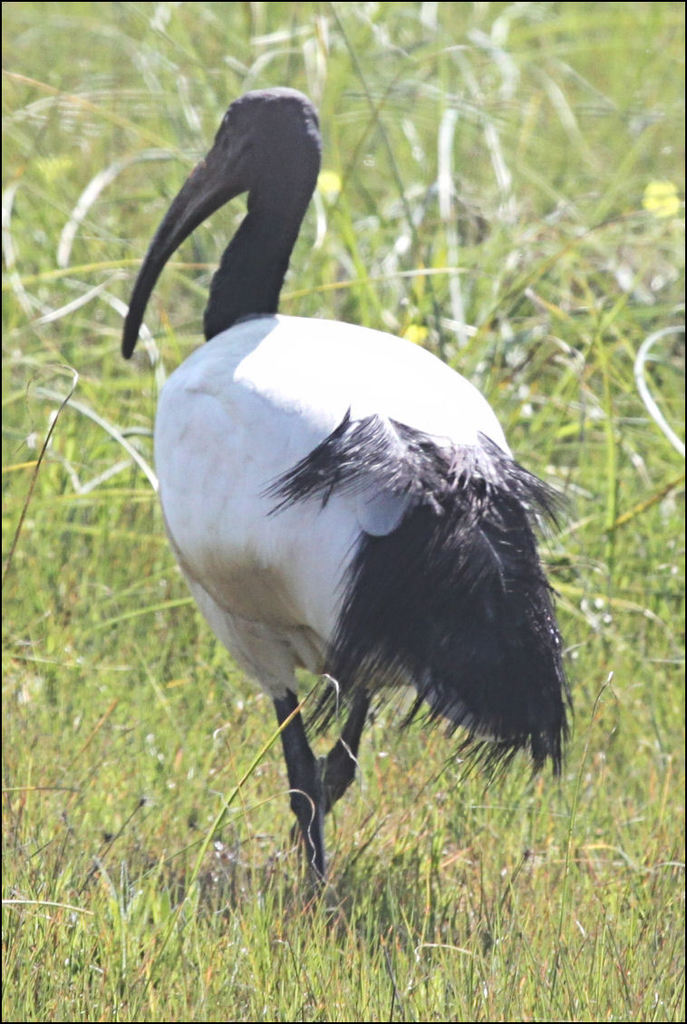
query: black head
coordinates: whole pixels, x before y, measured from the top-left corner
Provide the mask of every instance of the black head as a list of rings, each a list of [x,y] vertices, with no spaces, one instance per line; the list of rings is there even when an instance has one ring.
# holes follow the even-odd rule
[[[222,120],[206,163],[216,161],[226,175],[230,167],[233,186],[243,183],[233,195],[241,191],[249,191],[253,194],[272,188],[286,177],[295,180],[302,191],[306,191],[309,199],[315,186],[319,170],[321,144],[318,118],[314,107],[304,94],[287,87],[248,92],[232,103]]]
[[[169,208],[152,241],[137,277],[124,327],[122,353],[128,359],[133,352],[148,300],[159,275],[168,259],[195,228],[226,202],[243,192],[249,192],[249,208],[279,208],[276,234],[280,223],[295,224],[297,230],[315,186],[320,164],[321,141],[316,110],[306,96],[295,90],[284,88],[248,92],[230,105],[222,121],[212,147],[205,158],[196,166]],[[289,254],[295,238],[294,232],[289,230]]]

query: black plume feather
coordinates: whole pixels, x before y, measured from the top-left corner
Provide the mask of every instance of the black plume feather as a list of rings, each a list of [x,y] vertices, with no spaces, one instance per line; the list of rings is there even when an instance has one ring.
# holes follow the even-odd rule
[[[408,683],[418,692],[409,720],[425,705],[431,718],[447,720],[451,731],[460,726],[467,730],[466,746],[492,765],[509,760],[518,749],[529,749],[536,770],[550,757],[555,772],[560,772],[562,743],[567,733],[566,706],[570,704],[552,598],[537,552],[534,526],[543,519],[555,520],[557,494],[521,467],[483,434],[476,446],[444,447],[437,440],[394,421],[374,416],[355,422],[348,416],[320,445],[269,490],[281,499],[274,511],[298,501],[318,498],[324,506],[334,492],[352,490],[388,492],[404,504],[399,523],[385,535],[373,536],[363,531],[347,575],[339,623],[328,653],[326,670],[339,684],[339,698],[347,703],[359,688],[387,696],[391,686]],[[326,723],[334,711],[336,697],[329,692],[318,706],[319,720]]]

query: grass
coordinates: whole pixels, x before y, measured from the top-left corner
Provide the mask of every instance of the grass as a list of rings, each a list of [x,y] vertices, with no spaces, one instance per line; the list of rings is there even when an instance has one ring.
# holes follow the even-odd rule
[[[684,579],[684,460],[664,426],[683,436],[683,5],[675,3],[400,4],[18,3],[4,4],[3,577],[3,1014],[8,1021],[406,1020],[684,1020]],[[138,263],[171,197],[212,137],[224,109],[243,90],[277,83],[302,88],[320,107],[329,177],[307,217],[285,288],[283,311],[346,320],[409,335],[476,381],[496,408],[518,458],[568,497],[565,522],[544,546],[567,644],[576,715],[562,779],[530,778],[523,760],[494,788],[463,769],[446,737],[381,717],[364,735],[360,780],[328,825],[336,900],[308,907],[290,831],[285,776],[269,703],[246,681],[200,620],[174,564],[151,483],[151,429],[160,381],[197,345],[209,275],[241,211],[236,202],[197,231],[166,270],[147,315],[152,340],[131,365],[118,356],[122,313]]]

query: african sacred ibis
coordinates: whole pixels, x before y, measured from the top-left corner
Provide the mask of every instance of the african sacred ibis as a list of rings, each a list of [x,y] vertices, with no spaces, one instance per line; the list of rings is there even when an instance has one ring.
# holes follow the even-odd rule
[[[164,217],[141,265],[125,323],[122,354],[131,357],[150,293],[167,259],[201,222],[231,198],[247,191],[247,214],[226,249],[211,286],[204,322],[206,342],[171,375],[160,396],[155,428],[155,458],[166,529],[177,560],[200,609],[219,639],[273,700],[281,732],[293,808],[315,875],[325,878],[324,816],[354,778],[359,741],[371,701],[406,683],[417,693],[414,707],[465,731],[467,741],[497,763],[527,748],[537,769],[549,758],[559,771],[568,697],[551,594],[537,554],[532,525],[553,510],[551,491],[514,461],[494,413],[476,388],[433,355],[408,341],[346,323],[277,315],[278,301],[289,259],[319,174],[321,142],[316,111],[305,95],[286,88],[246,93],[228,108],[207,157],[196,166]],[[330,708],[340,701],[349,711],[340,739],[321,762],[312,753],[296,699],[296,668],[331,676]]]

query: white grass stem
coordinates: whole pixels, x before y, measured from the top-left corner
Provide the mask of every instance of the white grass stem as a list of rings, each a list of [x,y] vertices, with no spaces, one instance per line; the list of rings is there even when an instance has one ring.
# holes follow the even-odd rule
[[[642,343],[635,359],[634,374],[637,387],[640,397],[650,416],[677,452],[684,458],[685,454],[685,445],[680,439],[667,422],[650,391],[645,372],[645,367],[654,346],[660,339],[672,334],[679,334],[684,332],[684,325],[667,327],[651,334]]]

